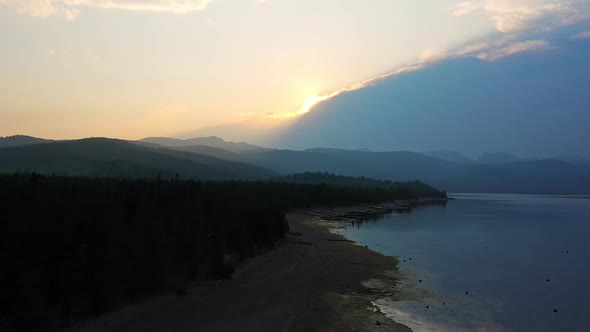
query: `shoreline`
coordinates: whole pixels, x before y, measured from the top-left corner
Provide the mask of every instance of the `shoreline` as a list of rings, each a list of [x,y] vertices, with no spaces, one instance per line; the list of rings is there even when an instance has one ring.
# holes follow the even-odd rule
[[[399,261],[396,257],[386,256],[376,251],[371,250],[367,246],[348,239],[342,235],[334,233],[333,230],[347,226],[350,222],[367,219],[374,219],[393,212],[404,213],[410,213],[414,207],[425,205],[440,204],[446,204],[450,199],[433,198],[408,201],[398,201],[382,203],[375,205],[365,204],[345,207],[309,209],[314,211],[304,211],[312,216],[304,221],[309,227],[313,227],[331,237],[331,241],[338,241],[342,243],[342,249],[351,253],[355,251],[368,260],[374,260],[374,263],[364,264],[367,268],[352,279],[348,288],[338,293],[333,289],[325,289],[325,295],[328,299],[329,305],[328,312],[322,313],[330,317],[320,331],[412,331],[409,327],[397,322],[380,311],[374,301],[386,297],[392,301],[411,300],[418,300],[428,295],[422,290],[411,287],[403,283],[404,276],[397,267]]]
[[[370,205],[362,205],[333,208],[320,207],[294,211],[287,214],[291,230],[275,249],[249,260],[237,269],[231,280],[223,281],[205,281],[188,288],[186,294],[165,293],[129,307],[74,326],[66,331],[127,331],[131,332],[190,331],[356,331],[412,331],[407,327],[395,322],[380,312],[372,303],[375,299],[386,297],[398,300],[419,297],[410,290],[397,288],[403,277],[397,268],[397,259],[380,254],[334,233],[330,229],[354,220],[377,217],[395,211],[406,212],[418,204],[426,204],[426,201],[405,201]],[[427,203],[444,203],[441,198]]]
[[[389,331],[412,332],[410,328],[394,321],[378,310],[373,301],[385,296],[398,300],[402,298],[397,287],[403,277],[396,266],[399,262],[397,258],[383,255],[332,231],[342,227],[355,220],[376,218],[395,211],[406,212],[406,206],[395,203],[386,203],[373,206],[363,205],[334,208],[319,208],[312,211],[304,211],[309,215],[297,221],[323,234],[328,241],[337,242],[341,251],[348,255],[365,260],[361,262],[348,262],[363,267],[346,281],[341,281],[328,288],[323,289],[316,299],[324,302],[324,310],[317,312],[317,319],[318,323],[312,331]],[[294,331],[306,331],[306,329],[297,329]],[[302,319],[310,321],[310,317]]]

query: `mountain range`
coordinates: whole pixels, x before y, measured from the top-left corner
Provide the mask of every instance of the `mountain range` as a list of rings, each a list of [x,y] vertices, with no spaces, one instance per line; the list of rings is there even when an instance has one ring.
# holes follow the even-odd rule
[[[16,146],[30,145],[33,144],[46,143],[53,142],[50,140],[43,139],[30,136],[20,135],[14,135],[16,136],[0,137],[0,148]]]
[[[174,150],[157,146],[150,147],[126,141],[102,138],[93,138],[78,140],[48,142],[44,140],[38,140],[36,145],[29,140],[21,140],[22,144],[17,144],[14,138],[2,138],[0,142],[0,146],[9,146],[0,148],[0,172],[35,172],[47,174],[93,176],[128,177],[176,177],[202,179],[241,179],[246,180],[263,179],[273,177],[276,173],[263,168],[242,163],[213,157],[208,155]]]
[[[405,151],[376,152],[326,148],[315,148],[304,150],[269,149],[246,143],[227,142],[217,136],[185,140],[162,138],[149,138],[138,141],[127,141],[98,138],[69,141],[50,141],[39,139],[16,140],[12,138],[0,138],[0,172],[31,171],[49,174],[132,177],[151,177],[155,176],[203,179],[272,179],[282,175],[307,172],[323,172],[396,181],[409,181],[418,180],[450,192],[487,192],[557,194],[588,194],[590,186],[590,161],[582,157],[570,156],[559,156],[548,159],[526,159],[503,153],[483,154],[480,158],[473,159],[452,151],[435,151],[420,153]]]

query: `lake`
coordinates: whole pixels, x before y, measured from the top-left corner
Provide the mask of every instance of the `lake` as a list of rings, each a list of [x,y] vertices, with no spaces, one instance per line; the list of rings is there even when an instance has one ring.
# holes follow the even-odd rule
[[[453,194],[449,204],[418,207],[408,214],[391,214],[378,219],[350,225],[336,232],[381,253],[400,258],[399,268],[406,277],[401,287],[416,287],[428,293],[422,300],[393,302],[385,297],[375,303],[387,315],[417,331],[587,331],[590,310],[590,198],[497,194]]]

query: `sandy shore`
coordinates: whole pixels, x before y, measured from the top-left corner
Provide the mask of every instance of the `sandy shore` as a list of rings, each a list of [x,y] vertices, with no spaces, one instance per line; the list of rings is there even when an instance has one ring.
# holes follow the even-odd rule
[[[189,289],[186,295],[164,294],[138,305],[107,315],[71,329],[71,331],[181,332],[186,331],[354,331],[411,331],[406,327],[391,321],[373,308],[371,301],[381,297],[398,298],[403,296],[396,287],[400,279],[396,258],[386,257],[329,232],[328,227],[363,214],[380,214],[399,205],[387,205],[352,207],[336,209],[311,209],[288,214],[291,232],[275,250],[249,261],[239,268],[231,280],[208,282]]]

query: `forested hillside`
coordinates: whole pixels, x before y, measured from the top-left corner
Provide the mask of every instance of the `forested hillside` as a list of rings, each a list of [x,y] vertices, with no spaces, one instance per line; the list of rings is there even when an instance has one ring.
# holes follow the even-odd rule
[[[445,196],[446,193],[419,181],[403,182],[395,182],[387,180],[382,180],[366,177],[353,177],[324,172],[307,172],[303,173],[299,173],[277,178],[274,179],[277,181],[295,183],[320,184],[325,184],[337,186],[351,186],[364,187],[381,188],[401,191],[406,198],[414,196],[419,197],[425,196],[434,197]]]
[[[52,142],[49,140],[23,135],[13,135],[15,136],[0,137],[0,148],[7,147],[19,146],[24,145],[38,144]]]
[[[35,172],[50,175],[121,177],[144,178],[173,178],[177,177],[207,180],[243,180],[262,179],[274,176],[273,172],[264,168],[195,153],[176,151],[165,149],[142,146],[119,140],[100,138],[82,139],[84,140],[62,141],[44,144],[26,145],[4,148],[0,148],[0,173],[21,172]]]
[[[0,258],[0,331],[43,331],[49,327],[66,326],[72,320],[94,316],[118,305],[136,301],[148,295],[201,278],[230,278],[236,263],[271,246],[289,230],[284,214],[288,209],[317,205],[340,205],[377,202],[432,194],[404,187],[338,186],[272,182],[201,182],[190,180],[144,180],[46,176],[35,174],[0,175]]]

